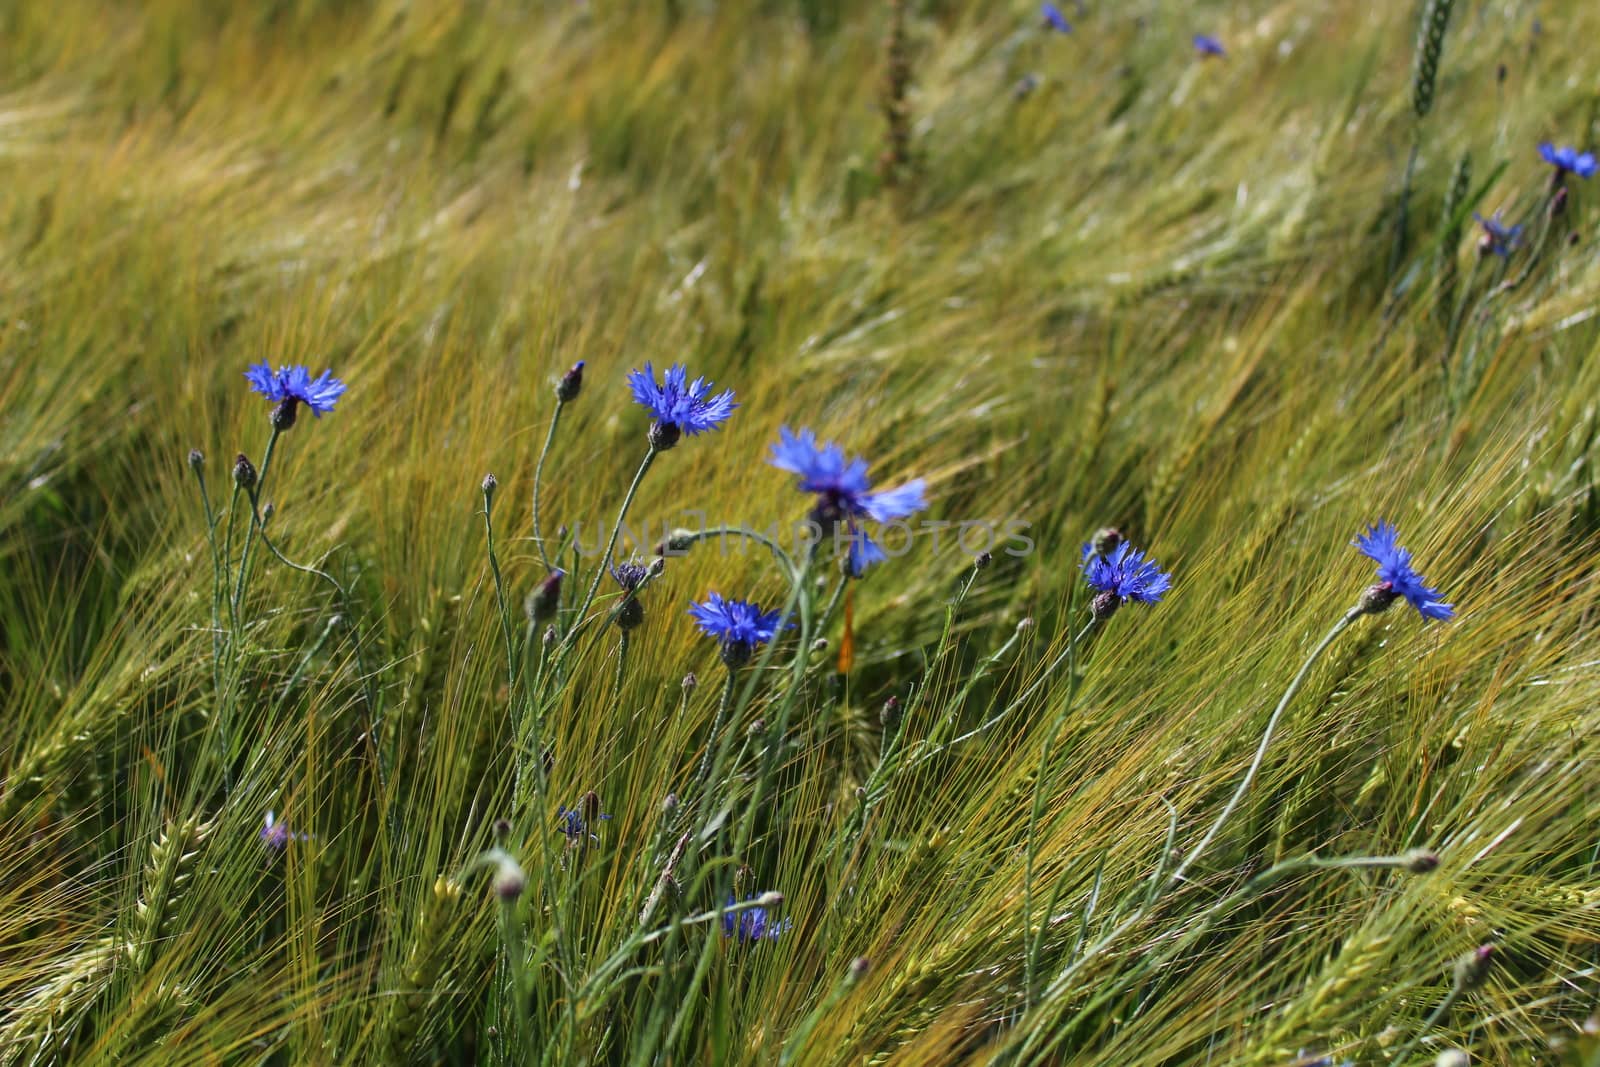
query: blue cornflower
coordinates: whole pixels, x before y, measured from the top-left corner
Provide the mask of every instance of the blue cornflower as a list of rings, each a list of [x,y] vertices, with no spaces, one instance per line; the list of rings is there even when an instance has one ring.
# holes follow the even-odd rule
[[[1543,159],[1557,170],[1558,176],[1569,172],[1587,180],[1597,172],[1596,156],[1591,152],[1580,152],[1572,146],[1557,147],[1548,142],[1541,142],[1537,148]]]
[[[1073,33],[1073,27],[1057,5],[1046,1],[1041,6],[1040,10],[1043,24],[1046,29],[1065,34]]]
[[[288,825],[276,818],[274,812],[269,810],[265,816],[263,826],[259,834],[260,841],[269,848],[281,851],[292,841],[303,841],[309,839],[309,834],[292,831]]]
[[[902,519],[926,507],[923,479],[918,478],[893,489],[871,492],[867,462],[859,457],[848,460],[839,445],[829,442],[819,443],[813,430],[803,429],[797,434],[781,426],[779,442],[771,447],[770,464],[799,475],[798,489],[819,495],[812,517],[827,534],[843,521],[851,535],[849,558],[851,573],[858,576],[868,567],[889,557],[856,523],[863,517],[881,523]]]
[[[1497,210],[1489,219],[1475,212],[1474,217],[1484,232],[1479,244],[1480,252],[1493,254],[1503,257],[1508,257],[1511,251],[1520,245],[1524,227],[1522,225],[1506,226],[1501,221],[1501,213]]]
[[[717,592],[709,592],[705,603],[692,603],[689,610],[703,632],[718,639],[723,660],[732,669],[747,662],[756,646],[769,642],[774,638],[783,613],[778,611],[764,612],[756,603],[734,600],[724,600]]]
[[[1083,545],[1082,568],[1089,585],[1099,591],[1091,605],[1096,619],[1107,619],[1127,600],[1150,604],[1157,603],[1171,586],[1171,577],[1124,539],[1107,555],[1096,553],[1092,545]]]
[[[651,445],[659,451],[676,445],[680,432],[692,436],[718,428],[737,407],[731,389],[709,397],[713,384],[702,376],[689,383],[686,368],[680,363],[668,368],[661,383],[657,383],[652,363],[646,362],[643,370],[630,371],[628,380],[635,401],[648,410],[655,420],[650,432]]]
[[[590,830],[590,822],[609,820],[613,817],[605,813],[598,813],[600,805],[597,795],[590,793],[585,796],[578,806],[569,809],[564,805],[558,807],[557,818],[559,831],[568,839],[569,845],[582,845],[587,838],[598,843],[599,837]],[[585,819],[582,808],[587,808],[596,813]]]
[[[273,425],[280,430],[286,430],[294,424],[299,403],[306,403],[316,417],[331,411],[347,387],[345,383],[333,377],[329,369],[313,380],[307,368],[301,365],[282,367],[274,371],[266,361],[251,367],[244,373],[253,389],[277,405],[272,415]]]
[[[724,935],[744,941],[776,940],[785,931],[792,927],[792,919],[786,918],[780,922],[773,919],[766,907],[760,905],[736,912],[724,913],[723,918]],[[761,900],[766,893],[747,898],[751,901]],[[728,898],[728,906],[735,905],[735,898],[730,894]]]
[[[1204,57],[1214,56],[1219,57],[1226,57],[1227,54],[1223,45],[1217,37],[1206,34],[1197,34],[1192,37],[1193,46],[1200,55]]]
[[[1441,602],[1439,591],[1426,585],[1426,580],[1411,566],[1411,553],[1396,543],[1397,529],[1391,524],[1380,520],[1351,544],[1377,563],[1378,583],[1370,588],[1363,598],[1362,605],[1367,614],[1384,611],[1397,598],[1404,597],[1425,620],[1446,620],[1454,616],[1452,605]]]

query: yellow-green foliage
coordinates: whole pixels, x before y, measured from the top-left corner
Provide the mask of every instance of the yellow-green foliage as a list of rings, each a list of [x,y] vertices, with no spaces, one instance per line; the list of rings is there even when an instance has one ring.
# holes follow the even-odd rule
[[[887,1063],[1282,1064],[1302,1053],[1375,1064],[1459,1044],[1484,1063],[1537,1062],[1593,1010],[1600,740],[1595,402],[1600,393],[1600,181],[1573,180],[1557,214],[1537,141],[1596,145],[1595,4],[1495,2],[1457,6],[1420,129],[1411,112],[1416,5],[1314,0],[1064,5],[1076,33],[1042,32],[1034,2],[264,0],[16,1],[0,8],[0,1062],[502,1062],[538,1049],[547,1063]],[[928,537],[851,588],[854,667],[835,678],[843,610],[812,657],[764,803],[682,849],[670,793],[689,803],[725,671],[684,610],[708,590],[780,605],[788,590],[764,549],[700,545],[646,587],[621,671],[615,630],[581,641],[525,750],[484,541],[480,479],[497,474],[496,546],[520,646],[523,596],[543,577],[528,508],[557,375],[586,359],[584,392],[564,409],[542,489],[542,526],[609,524],[643,454],[647,419],[627,396],[628,369],[683,361],[740,395],[732,421],[659,457],[630,513],[657,537],[691,511],[760,529],[802,518],[808,503],[763,459],[780,425],[809,426],[871,460],[879,484],[926,477],[933,519],[1030,522],[1031,555],[997,554],[949,618],[971,551]],[[336,410],[283,436],[266,490],[274,545],[345,584],[352,602],[258,548],[239,627],[214,603],[207,527],[186,453],[200,448],[213,506],[227,512],[233,454],[261,455],[268,410],[241,375],[256,360],[330,367],[351,385]],[[1240,783],[1274,703],[1314,643],[1374,579],[1350,538],[1386,517],[1460,614],[1426,626],[1405,605],[1356,622],[1309,675],[1235,814],[1178,886],[1164,884]],[[1175,574],[1164,604],[1124,606],[1076,661],[1046,674],[1083,621],[1078,545],[1109,524]],[[522,859],[530,1010],[515,1026],[497,909],[477,856],[498,842]],[[710,863],[747,893],[779,889],[791,930],[757,946],[716,939],[703,880]],[[748,799],[791,660],[781,652],[730,733],[728,795]],[[1319,867],[1229,898],[1272,863],[1434,849],[1437,871]],[[1492,940],[1497,965],[1425,1032],[1461,953]],[[1469,212],[1502,209],[1527,232],[1512,257],[1479,256]],[[555,811],[594,789],[610,818],[582,848],[556,832]],[[891,694],[904,706],[889,774],[879,710]],[[268,809],[301,837],[276,850],[259,837]],[[1219,35],[1227,60],[1195,57],[1192,33]],[[881,100],[892,10],[896,91]],[[671,934],[630,944],[652,890],[649,924]],[[1412,143],[1411,210],[1393,209]],[[515,767],[549,772],[513,802]],[[1042,779],[1040,749],[1072,692]],[[1028,886],[1029,809],[1042,794]]]

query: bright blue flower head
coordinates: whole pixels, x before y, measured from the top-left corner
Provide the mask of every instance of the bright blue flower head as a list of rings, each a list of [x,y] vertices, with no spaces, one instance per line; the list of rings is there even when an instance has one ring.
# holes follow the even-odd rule
[[[1044,28],[1060,33],[1067,34],[1073,33],[1073,27],[1057,5],[1046,1],[1041,6],[1040,10]]]
[[[1171,577],[1125,540],[1118,543],[1109,556],[1096,553],[1091,545],[1083,545],[1083,570],[1088,584],[1099,592],[1093,602],[1093,610],[1097,618],[1106,619],[1128,600],[1149,604],[1157,603],[1171,586]]]
[[[329,369],[313,380],[306,366],[300,365],[282,367],[275,372],[266,361],[248,368],[245,374],[253,389],[275,403],[287,406],[291,412],[294,404],[305,403],[316,417],[331,411],[347,387],[345,383],[333,377]]]
[[[1481,252],[1506,257],[1521,244],[1523,225],[1507,226],[1501,222],[1501,213],[1497,210],[1492,217],[1487,218],[1475,212],[1474,217],[1484,232],[1479,245]]]
[[[723,917],[724,935],[743,941],[777,940],[785,930],[792,928],[792,920],[787,918],[780,922],[773,919],[766,907],[756,906],[739,912],[725,913]],[[727,904],[734,905],[736,900],[730,893]],[[760,900],[760,894],[747,899]]]
[[[924,481],[918,478],[892,489],[872,493],[865,459],[848,459],[838,444],[818,441],[814,431],[804,428],[797,434],[781,426],[779,442],[771,447],[770,464],[799,475],[798,489],[818,495],[813,517],[826,532],[843,522],[851,533],[850,560],[852,573],[858,575],[872,564],[888,559],[886,554],[856,523],[863,518],[882,523],[901,519],[925,508]]]
[[[692,436],[716,429],[729,418],[737,406],[731,389],[711,397],[712,382],[700,376],[691,383],[683,364],[676,364],[668,368],[661,383],[656,382],[653,364],[647,361],[643,370],[632,370],[627,378],[635,401],[648,410],[657,422],[651,429],[651,442],[658,450],[673,447],[680,432]]]
[[[1225,57],[1227,53],[1217,37],[1206,34],[1195,34],[1192,40],[1196,51],[1202,56],[1208,56]]]
[[[703,633],[718,639],[723,660],[732,668],[747,662],[755,647],[771,641],[776,634],[781,615],[780,611],[764,612],[754,603],[735,600],[724,600],[717,592],[709,592],[705,603],[692,603],[689,610]]]
[[[1597,171],[1597,157],[1591,152],[1580,152],[1572,146],[1555,147],[1549,142],[1541,142],[1538,147],[1541,157],[1561,174],[1573,173],[1584,179],[1592,177]]]
[[[1425,620],[1446,620],[1454,616],[1452,605],[1441,602],[1439,591],[1426,585],[1426,580],[1412,566],[1410,552],[1396,543],[1397,531],[1392,524],[1380,520],[1351,544],[1377,563],[1378,584],[1369,589],[1362,602],[1370,614],[1384,610],[1397,598],[1404,597]]]

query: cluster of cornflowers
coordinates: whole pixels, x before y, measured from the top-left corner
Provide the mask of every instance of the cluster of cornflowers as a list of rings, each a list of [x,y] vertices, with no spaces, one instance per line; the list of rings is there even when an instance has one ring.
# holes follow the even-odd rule
[[[843,571],[853,579],[889,558],[865,526],[902,520],[926,508],[925,482],[919,477],[887,490],[874,490],[865,459],[848,456],[840,445],[819,439],[812,429],[781,427],[767,462],[796,477],[795,487],[812,499],[807,521],[826,534],[844,536]],[[714,393],[712,383],[700,376],[691,381],[683,365],[672,365],[658,381],[651,363],[628,375],[633,398],[653,416],[647,436],[651,456],[673,448],[683,439],[720,429],[738,406],[731,390]],[[1172,576],[1113,528],[1106,528],[1081,547],[1080,568],[1092,595],[1089,612],[1094,623],[1106,622],[1126,604],[1156,605],[1172,587]],[[1411,553],[1398,544],[1396,527],[1380,520],[1351,543],[1377,564],[1376,578],[1346,618],[1381,612],[1403,599],[1425,620],[1451,619],[1455,611],[1412,565]],[[784,613],[710,590],[702,601],[691,601],[688,611],[698,628],[716,642],[720,658],[731,673],[749,664],[756,652],[791,625]],[[331,411],[347,386],[326,371],[314,379],[303,365],[273,369],[264,363],[246,372],[252,387],[275,405],[270,418],[276,434],[291,428],[302,403],[318,417]],[[775,940],[793,924],[788,918],[778,922],[763,904],[782,900],[771,891],[754,896],[724,915],[723,934],[741,941]],[[649,578],[660,573],[661,559],[649,566],[635,561],[615,562],[601,561],[623,595],[612,619],[626,632],[644,621],[636,594]],[[610,818],[593,791],[573,807],[560,806],[555,823],[571,849],[598,842],[597,824]],[[554,568],[527,597],[529,621],[546,621],[556,616],[564,572]],[[309,838],[268,811],[259,837],[273,851]],[[1593,157],[1541,146],[1541,152],[1561,169],[1586,177],[1594,171]],[[579,362],[557,383],[557,399],[568,403],[580,393],[584,363]],[[255,471],[242,454],[236,464],[236,481],[250,489]],[[1498,241],[1510,243],[1521,230],[1500,231],[1497,219],[1480,221]],[[485,497],[493,498],[492,477],[485,481]]]

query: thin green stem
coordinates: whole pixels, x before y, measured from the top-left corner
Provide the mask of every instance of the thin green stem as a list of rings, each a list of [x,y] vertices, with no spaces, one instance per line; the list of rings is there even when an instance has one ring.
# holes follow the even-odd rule
[[[1299,690],[1320,657],[1339,635],[1365,612],[1358,606],[1348,611],[1316,645],[1290,683],[1268,721],[1248,770],[1225,807],[1201,841],[1182,860],[1169,879],[1169,885],[1180,885],[1188,871],[1218,836],[1253,784],[1266,755],[1281,716]]]
[[[536,464],[531,497],[531,517],[533,538],[542,563],[547,571],[552,569],[545,548],[540,525],[540,492],[542,481],[542,474],[546,460],[555,439],[557,428],[565,402],[558,398],[543,446]]]
[[[260,517],[258,495],[252,492],[250,499],[253,522],[262,544],[279,562],[293,570],[318,578],[332,587],[338,596],[342,608],[350,626],[357,671],[360,677],[362,693],[368,716],[367,733],[375,754],[379,752],[377,736],[378,697],[374,686],[372,673],[366,667],[360,630],[354,614],[354,604],[345,586],[330,574],[315,567],[301,564],[287,558],[266,533]],[[386,769],[380,759],[378,765],[380,785],[387,779]]]
[[[1079,633],[1071,639],[1063,653],[1067,661],[1068,682],[1066,698],[1054,717],[1041,749],[1026,832],[1025,871],[1023,913],[1023,942],[1026,947],[1024,991],[1024,1010],[1031,1006],[1034,997],[1037,962],[1048,923],[1042,923],[1037,937],[1032,930],[1033,896],[1037,843],[1037,828],[1042,812],[1052,752],[1064,724],[1075,702],[1079,680],[1076,665],[1076,649],[1091,633],[1099,620],[1094,615]]]
[[[517,675],[517,660],[503,578],[495,549],[492,519],[492,507],[494,491],[492,484],[486,478],[483,493],[484,504],[483,511],[488,559],[490,566],[496,595],[497,613],[505,646],[508,677],[508,696],[514,697]]]
[[[573,625],[561,643],[560,650],[563,656],[571,647],[584,622],[584,618],[594,599],[603,576],[607,570],[623,524],[641,483],[659,452],[653,445],[648,450],[624,498],[605,550],[586,594],[575,615]]]
[[[717,712],[707,739],[706,747],[696,777],[696,793],[703,798],[713,766],[713,752],[716,751],[716,768],[720,771],[726,746],[721,739],[733,702],[736,680],[736,672],[729,668]]]
[[[247,529],[235,588],[232,598],[233,609],[236,618],[240,615],[250,571],[251,555],[255,535],[261,528],[258,515],[254,515],[258,499],[264,492],[273,455],[281,432],[275,425],[271,431],[259,468],[255,484],[248,491],[253,513],[253,522]]]

